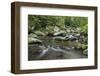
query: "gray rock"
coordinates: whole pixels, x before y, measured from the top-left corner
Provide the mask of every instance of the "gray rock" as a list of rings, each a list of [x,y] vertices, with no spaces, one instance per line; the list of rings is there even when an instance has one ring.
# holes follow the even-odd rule
[[[54,36],[65,36],[66,34],[66,32],[65,31],[62,31],[54,33]]]
[[[78,38],[72,35],[68,35],[70,36],[66,39],[71,41],[78,40]]]
[[[67,40],[66,37],[57,36],[52,38],[55,40],[60,40],[58,41],[63,40]]]
[[[45,36],[45,33],[44,33],[40,31],[35,31],[35,34],[39,36]]]
[[[69,39],[66,38],[69,38],[69,35],[66,34],[65,36],[56,36],[52,38],[55,40],[60,40],[58,41],[63,40],[65,41]]]
[[[29,44],[33,43],[37,43],[41,44],[43,42],[40,40],[32,37],[28,37],[28,42]]]
[[[65,52],[65,51],[57,47],[56,48],[51,46],[48,46],[47,48],[42,51],[42,52],[38,57],[41,59],[54,59],[61,58]]]

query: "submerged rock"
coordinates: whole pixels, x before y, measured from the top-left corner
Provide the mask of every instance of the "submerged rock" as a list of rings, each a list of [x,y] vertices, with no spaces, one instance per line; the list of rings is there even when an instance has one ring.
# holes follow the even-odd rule
[[[28,42],[29,44],[33,43],[42,44],[42,41],[38,39],[31,37],[28,38]]]
[[[60,40],[58,41],[64,40],[65,41],[69,39],[66,39],[70,37],[66,34],[65,36],[56,36],[52,38],[55,40]]]
[[[76,45],[75,48],[77,50],[83,50],[87,49],[88,46],[84,44],[80,44],[80,43]]]
[[[88,55],[88,50],[87,49],[83,51],[84,56],[85,55]]]
[[[56,59],[60,57],[61,58],[62,58],[64,53],[66,52],[58,47],[48,46],[48,47],[42,50],[42,52],[38,57],[41,59]]]
[[[70,51],[74,50],[75,47],[65,47],[61,46],[60,48],[64,50]]]
[[[80,36],[80,34],[75,34],[75,37],[79,38]]]

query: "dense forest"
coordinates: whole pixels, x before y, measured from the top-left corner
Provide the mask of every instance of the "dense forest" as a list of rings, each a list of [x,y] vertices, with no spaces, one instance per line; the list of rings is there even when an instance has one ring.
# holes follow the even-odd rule
[[[29,15],[28,18],[29,22],[28,23],[29,26],[28,27],[29,33],[33,32],[38,30],[42,32],[47,32],[45,31],[50,32],[57,32],[54,30],[58,29],[60,29],[56,31],[58,31],[62,30],[67,32],[71,32],[72,31],[78,33],[84,32],[82,33],[86,34],[87,32],[87,25],[88,21],[87,17],[75,17],[71,16],[73,17],[67,16],[44,16],[34,15],[36,16]]]
[[[88,45],[87,47],[88,41],[88,18],[86,17],[67,16],[52,16],[36,15],[28,15],[28,42],[29,46],[28,44],[29,56],[29,60],[37,60],[41,59],[39,60],[50,59],[62,59],[67,58],[65,59],[72,58],[83,58],[88,56],[88,49],[87,51]],[[69,56],[67,54],[68,54],[67,52],[72,52],[76,54],[77,56],[72,55],[74,56],[68,57]],[[44,54],[44,50],[46,50],[45,52]],[[74,51],[74,52],[72,51],[73,49]],[[32,50],[35,49],[34,51]],[[42,54],[44,55],[41,55]]]

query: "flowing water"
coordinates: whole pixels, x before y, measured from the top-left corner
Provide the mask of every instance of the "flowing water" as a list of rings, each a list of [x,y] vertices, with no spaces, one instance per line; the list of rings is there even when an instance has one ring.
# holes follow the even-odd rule
[[[78,42],[74,41],[67,41],[59,40],[61,41],[55,40],[51,37],[45,36],[47,37],[40,36],[42,37],[37,38],[41,40],[42,40],[42,44],[38,45],[40,44],[32,44],[28,45],[28,60],[47,60],[62,59],[76,59],[83,58],[87,58],[87,56],[83,54],[83,51],[81,50],[75,50],[74,47]]]

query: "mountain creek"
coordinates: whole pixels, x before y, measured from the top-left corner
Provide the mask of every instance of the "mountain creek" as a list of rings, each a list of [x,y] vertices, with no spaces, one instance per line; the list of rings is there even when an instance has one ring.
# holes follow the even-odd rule
[[[60,40],[55,40],[55,37],[43,36],[39,36],[38,39],[42,41],[42,44],[38,43],[40,44],[37,43],[33,44],[34,43],[28,44],[28,60],[47,60],[62,59],[77,59],[82,58],[86,58],[89,57],[82,52],[85,50],[79,49],[80,50],[75,49],[75,48],[79,42],[76,40],[71,41],[69,40],[62,40],[64,39]]]

